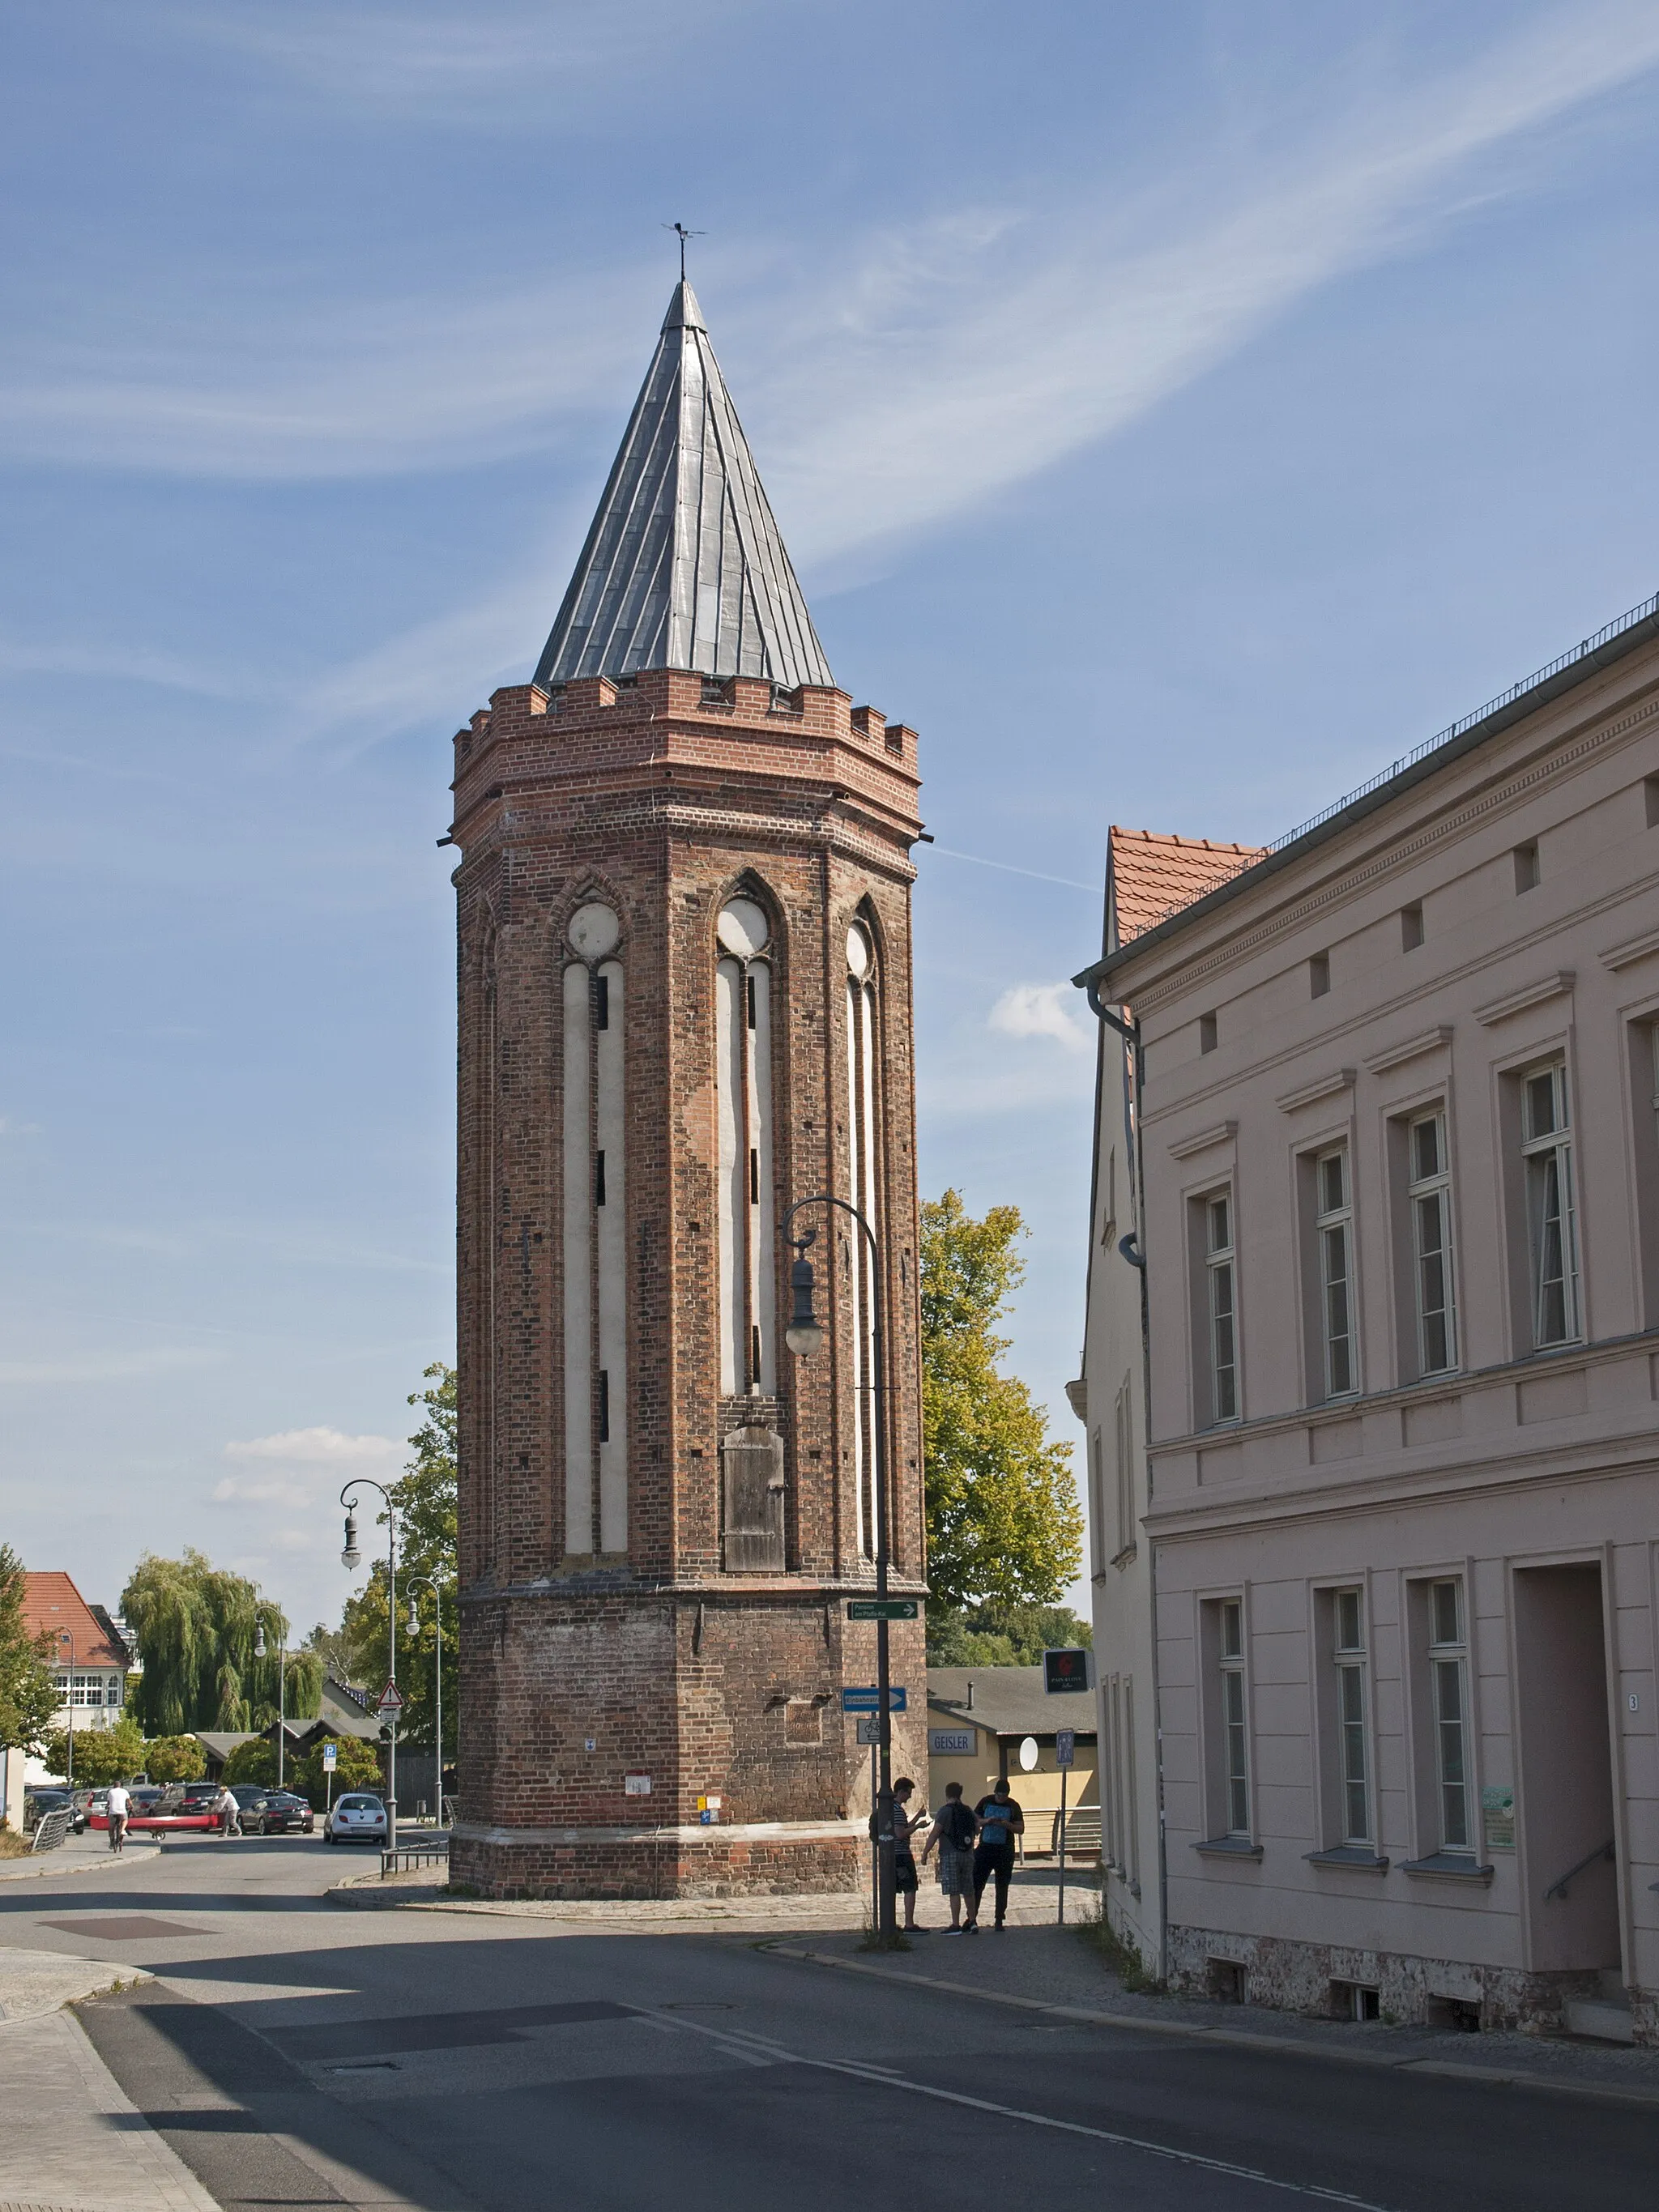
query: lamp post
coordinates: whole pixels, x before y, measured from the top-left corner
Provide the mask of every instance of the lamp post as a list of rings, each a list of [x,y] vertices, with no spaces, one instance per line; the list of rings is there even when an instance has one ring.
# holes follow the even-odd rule
[[[67,1779],[69,1787],[72,1791],[74,1782],[74,1767],[76,1658],[74,1638],[71,1631],[59,1631],[59,1642],[70,1644],[70,1667],[68,1692],[68,1729]]]
[[[277,1787],[279,1790],[284,1786],[285,1764],[285,1638],[278,1638],[279,1731],[277,1742],[278,1758]],[[256,1623],[255,1657],[264,1658],[267,1650],[263,1622],[261,1619]]]
[[[347,1508],[342,1561],[349,1570],[356,1567],[362,1559],[357,1543],[355,1492],[364,1486],[376,1489],[386,1504],[388,1526],[388,1687],[395,1687],[397,1611],[396,1567],[397,1526],[396,1510],[389,1492],[380,1484],[368,1478],[356,1478],[343,1487],[339,1502]],[[397,1721],[395,1710],[387,1717],[389,1740],[386,1847],[389,1852],[396,1848],[397,1796],[396,1771]]]
[[[443,1828],[443,1785],[442,1698],[441,1674],[442,1659],[441,1601],[439,1583],[434,1576],[409,1577],[410,1611],[407,1626],[411,1638],[418,1633],[419,1621],[414,1589],[423,1584],[432,1590],[434,1610],[434,1658],[436,1771],[436,1817],[439,1828]]]
[[[798,1358],[811,1357],[822,1348],[826,1333],[813,1310],[814,1271],[805,1255],[817,1232],[796,1239],[789,1234],[796,1216],[808,1207],[824,1205],[848,1214],[863,1237],[869,1251],[872,1288],[871,1394],[875,1483],[875,1560],[878,1598],[886,1598],[888,1581],[888,1470],[884,1370],[883,1274],[879,1246],[866,1216],[848,1201],[826,1193],[803,1198],[789,1208],[781,1232],[797,1254],[790,1270],[792,1310],[785,1342]],[[890,1698],[889,1623],[884,1616],[877,1621],[878,1723],[878,1759],[876,1814],[878,1940],[886,1948],[896,1944],[896,1924]]]

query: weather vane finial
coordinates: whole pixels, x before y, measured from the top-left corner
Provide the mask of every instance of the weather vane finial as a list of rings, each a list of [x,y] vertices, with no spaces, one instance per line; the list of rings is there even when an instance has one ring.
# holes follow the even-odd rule
[[[689,240],[696,236],[707,235],[705,232],[690,228],[678,221],[662,225],[676,233],[679,244],[681,281],[684,282],[686,278],[686,246]]]

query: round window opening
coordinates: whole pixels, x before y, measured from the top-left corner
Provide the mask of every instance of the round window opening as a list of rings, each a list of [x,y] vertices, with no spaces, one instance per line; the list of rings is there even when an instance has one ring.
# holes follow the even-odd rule
[[[569,943],[578,954],[587,959],[601,958],[614,949],[620,938],[620,924],[616,912],[604,902],[586,902],[571,915],[568,932]]]
[[[722,948],[741,958],[750,958],[761,952],[769,942],[769,925],[763,909],[753,900],[739,897],[731,901],[721,909],[716,932]]]
[[[869,936],[861,925],[854,924],[848,931],[847,943],[847,959],[849,970],[854,976],[862,977],[869,972],[873,963],[873,951]]]

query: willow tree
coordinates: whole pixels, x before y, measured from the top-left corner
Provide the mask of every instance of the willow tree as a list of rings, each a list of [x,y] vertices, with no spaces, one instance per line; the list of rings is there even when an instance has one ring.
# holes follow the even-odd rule
[[[980,1220],[970,1217],[955,1190],[921,1208],[921,1294],[927,1572],[935,1605],[959,1613],[971,1607],[1051,1607],[1079,1571],[1084,1522],[1066,1442],[1048,1437],[1045,1414],[1023,1382],[1000,1370],[1009,1341],[994,1328],[1024,1275],[1017,1243],[1025,1231],[1016,1206],[994,1206]]]
[[[198,1729],[235,1731],[264,1727],[278,1714],[278,1654],[288,1640],[287,1617],[246,1577],[213,1566],[203,1554],[188,1548],[181,1559],[142,1557],[122,1595],[122,1611],[137,1639],[143,1670],[131,1686],[134,1715],[152,1735],[176,1735]],[[320,1701],[320,1668],[313,1655],[297,1650],[288,1653],[283,1687],[285,1711],[290,1718],[314,1717]]]

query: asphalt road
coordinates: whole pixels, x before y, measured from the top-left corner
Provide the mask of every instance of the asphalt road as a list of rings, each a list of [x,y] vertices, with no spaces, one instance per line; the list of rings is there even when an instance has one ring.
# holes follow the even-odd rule
[[[1397,2212],[1652,2211],[1659,2185],[1659,2116],[1527,2089],[1388,2073],[1304,2057],[1030,2020],[1018,2012],[779,1959],[739,1936],[562,1931],[549,1922],[455,1912],[348,1912],[321,1901],[341,1855],[295,1838],[180,1844],[146,1867],[0,1891],[0,1943],[133,1962],[160,1978],[82,2009],[87,2032],[119,2083],[227,2210],[346,2204],[452,2212],[829,2212],[963,2200],[1133,2212],[1238,2212],[1337,2203]]]

